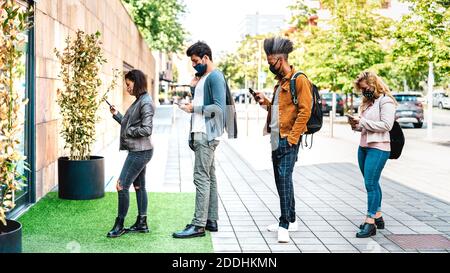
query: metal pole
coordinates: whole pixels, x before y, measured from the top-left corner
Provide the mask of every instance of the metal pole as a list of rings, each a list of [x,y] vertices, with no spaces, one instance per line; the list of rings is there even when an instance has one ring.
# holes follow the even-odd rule
[[[428,82],[427,107],[427,139],[431,140],[432,138],[433,117],[433,98],[432,91],[433,93],[434,80],[433,63],[429,61],[429,69]]]
[[[330,120],[330,137],[332,138],[334,137],[333,126],[334,120],[332,119],[334,119],[333,115],[333,111],[331,111],[329,112]]]
[[[247,93],[248,88],[248,84],[247,75],[245,75],[245,93],[244,91],[245,97],[245,103],[246,121],[246,135],[248,138],[249,134],[249,119],[248,106],[249,98]]]
[[[335,137],[334,136],[334,120],[336,113],[336,93],[334,92],[332,92],[332,111],[330,113],[330,126],[331,138]]]
[[[257,81],[258,91],[262,92],[261,88],[262,89],[261,75],[262,71],[261,72],[262,66],[262,41],[260,40],[258,40],[258,46],[259,50],[258,57],[258,72]],[[259,129],[260,115],[260,107],[257,107],[257,125]]]

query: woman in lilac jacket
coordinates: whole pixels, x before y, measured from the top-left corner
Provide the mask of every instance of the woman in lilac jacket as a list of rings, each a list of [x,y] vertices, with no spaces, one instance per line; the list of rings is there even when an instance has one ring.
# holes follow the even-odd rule
[[[353,130],[361,132],[361,137],[358,152],[358,161],[361,172],[364,178],[365,186],[367,193],[367,216],[364,222],[360,227],[360,231],[355,236],[359,238],[366,238],[375,235],[377,229],[384,229],[385,224],[381,212],[381,207],[382,193],[380,185],[380,181],[381,173],[390,155],[390,131],[392,128],[395,120],[396,102],[389,89],[384,83],[381,78],[374,73],[366,71],[360,74],[355,82],[355,89],[362,93],[363,99],[359,110],[360,116],[358,117],[349,118],[349,122]]]

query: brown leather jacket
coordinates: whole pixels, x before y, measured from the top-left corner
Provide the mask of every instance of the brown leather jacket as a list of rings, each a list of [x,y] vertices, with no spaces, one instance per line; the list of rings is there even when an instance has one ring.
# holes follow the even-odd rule
[[[310,81],[303,75],[298,76],[296,80],[296,86],[298,102],[298,112],[296,106],[294,105],[290,91],[290,80],[296,71],[293,67],[290,72],[281,79],[277,78],[279,81],[274,90],[275,93],[281,83],[281,88],[279,96],[279,120],[280,134],[282,138],[288,137],[288,141],[291,145],[295,145],[299,144],[300,136],[307,131],[307,123],[311,114],[312,98]],[[268,112],[265,128],[265,134],[271,133],[269,125],[271,121],[271,108],[273,101],[265,99],[263,106]]]

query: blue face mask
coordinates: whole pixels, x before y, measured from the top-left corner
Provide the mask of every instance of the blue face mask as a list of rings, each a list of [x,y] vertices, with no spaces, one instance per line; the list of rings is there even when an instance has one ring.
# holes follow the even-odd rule
[[[196,76],[200,77],[202,76],[206,73],[207,69],[207,64],[196,64],[198,65],[194,66],[194,69],[197,71]]]

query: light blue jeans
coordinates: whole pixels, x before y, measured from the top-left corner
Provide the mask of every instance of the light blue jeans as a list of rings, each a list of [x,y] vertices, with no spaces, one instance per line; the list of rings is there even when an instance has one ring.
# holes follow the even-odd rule
[[[367,198],[368,206],[367,217],[375,218],[377,212],[382,210],[381,209],[382,193],[379,181],[381,176],[381,173],[386,163],[389,158],[390,152],[384,151],[374,148],[369,148],[359,147],[358,152],[358,161],[361,172],[364,178],[365,185],[367,193]]]

